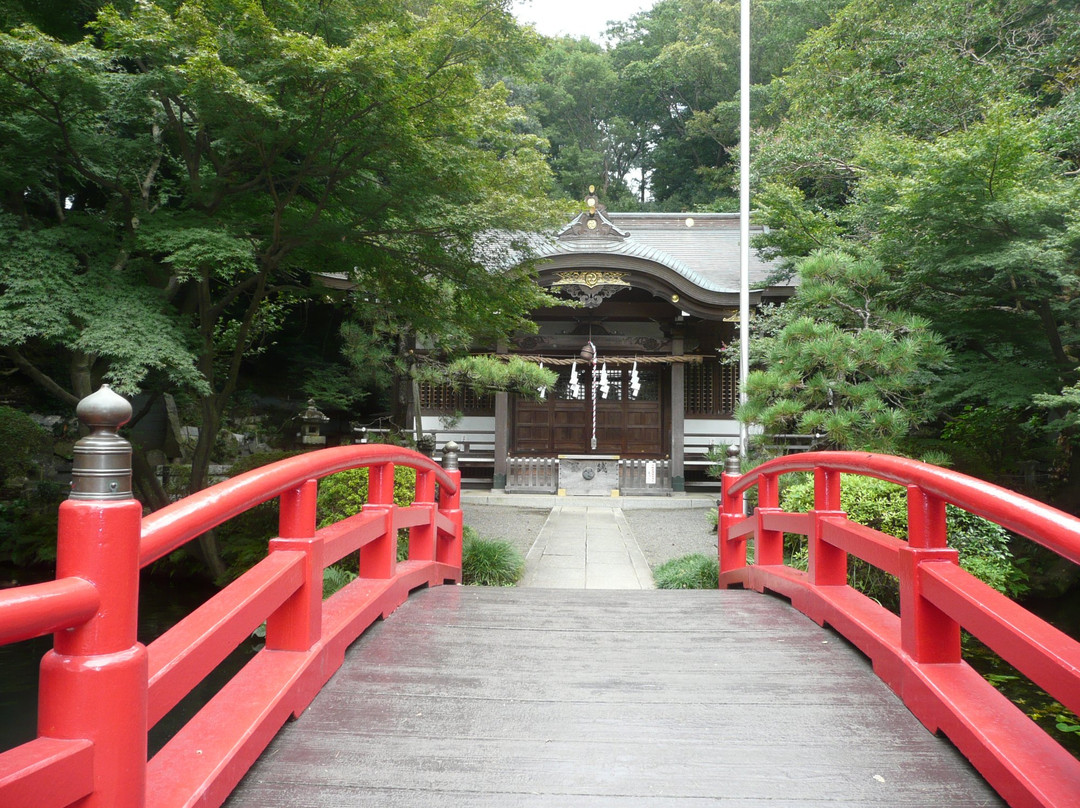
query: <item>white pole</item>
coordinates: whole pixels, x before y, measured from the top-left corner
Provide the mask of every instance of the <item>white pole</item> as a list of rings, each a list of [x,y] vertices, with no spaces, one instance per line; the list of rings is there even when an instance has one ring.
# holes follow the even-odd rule
[[[745,388],[749,367],[749,231],[750,209],[750,0],[741,0],[740,79],[740,311],[740,354],[739,397],[740,403],[745,403],[747,399]],[[748,442],[748,428],[746,423],[740,423],[740,455],[746,457]]]

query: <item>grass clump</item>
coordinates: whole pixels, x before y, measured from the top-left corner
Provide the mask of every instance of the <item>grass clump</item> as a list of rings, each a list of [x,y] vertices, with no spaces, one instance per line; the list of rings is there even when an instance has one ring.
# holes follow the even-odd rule
[[[508,541],[482,538],[473,528],[465,526],[463,538],[462,581],[465,585],[500,586],[513,586],[522,578],[525,568],[525,560],[519,551]]]
[[[658,589],[718,589],[718,558],[700,554],[691,554],[670,560],[654,568],[653,573],[654,582]]]

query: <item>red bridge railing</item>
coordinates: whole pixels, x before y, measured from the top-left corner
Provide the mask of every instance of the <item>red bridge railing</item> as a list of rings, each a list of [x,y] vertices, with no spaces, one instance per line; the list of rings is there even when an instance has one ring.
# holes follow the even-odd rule
[[[946,503],[952,504],[1029,538],[1068,559],[1080,564],[1080,520],[1019,494],[951,471],[908,459],[854,452],[813,452],[776,459],[740,476],[737,456],[723,479],[718,545],[721,587],[741,586],[780,593],[820,625],[829,624],[869,657],[875,670],[930,731],[943,731],[1011,806],[1080,806],[1080,763],[961,659],[961,628],[969,632],[1072,711],[1080,714],[1080,644],[960,568],[957,551],[947,546]],[[841,473],[861,474],[906,486],[908,494],[908,541],[848,521],[840,505]],[[847,585],[848,553],[899,578],[899,617]],[[814,473],[816,506],[808,513],[786,513],[779,508],[779,478],[794,471]],[[796,570],[784,564],[783,534],[806,535],[809,554],[808,571]],[[751,516],[744,515],[743,494],[756,486],[759,502]],[[747,544],[753,540],[755,560],[748,564]]]
[[[79,404],[79,417],[94,430],[77,444],[72,497],[60,506],[56,581],[0,592],[0,645],[54,633],[54,649],[42,660],[37,739],[0,754],[0,805],[4,808],[131,808],[221,804],[288,717],[299,715],[342,663],[346,649],[372,622],[393,612],[415,588],[461,581],[462,521],[457,467],[443,469],[416,451],[381,445],[348,446],[311,452],[240,475],[142,518],[140,504],[131,497],[130,446],[114,432],[132,414],[129,404],[105,388]],[[279,536],[270,540],[268,556],[147,647],[136,641],[139,569],[241,512],[274,498],[279,498]],[[265,622],[266,646],[148,762],[147,732],[233,650]],[[317,479],[357,466],[369,468],[369,498],[361,513],[316,530]],[[324,568],[354,553],[359,553],[359,578],[326,600],[322,598]],[[417,470],[415,504],[400,508],[393,503],[394,464]],[[409,528],[409,560],[396,562],[397,531]]]

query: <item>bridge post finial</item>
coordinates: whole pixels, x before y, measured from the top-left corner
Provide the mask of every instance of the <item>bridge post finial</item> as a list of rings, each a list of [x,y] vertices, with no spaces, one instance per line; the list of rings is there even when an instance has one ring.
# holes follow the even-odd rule
[[[459,444],[452,440],[444,443],[442,458],[442,465],[445,470],[459,469],[458,459],[458,455],[460,448]]]
[[[108,385],[103,385],[98,391],[82,399],[77,406],[76,415],[91,433],[75,442],[72,485],[69,500],[124,500],[132,498],[132,464],[130,443],[116,433],[132,416],[132,406],[127,400],[111,390]]]
[[[57,579],[78,578],[93,584],[99,600],[95,616],[54,636],[54,647],[41,662],[38,726],[39,735],[57,739],[92,739],[94,748],[94,790],[78,803],[86,808],[144,805],[146,797],[148,654],[137,638],[142,505],[132,495],[131,445],[116,433],[130,418],[133,410],[127,401],[105,386],[77,404],[76,415],[92,431],[75,444],[72,492],[59,508],[56,568]]]
[[[440,486],[438,509],[442,514],[450,519],[452,530],[439,529],[436,538],[436,560],[452,568],[453,578],[447,578],[445,582],[460,583],[463,546],[463,515],[461,509],[461,474],[458,462],[458,452],[460,447],[455,441],[447,441],[443,446],[442,465],[456,490],[451,493],[447,487]]]
[[[737,443],[729,444],[726,451],[727,455],[724,466],[724,473],[732,475],[739,475],[741,472],[741,464],[740,449]]]

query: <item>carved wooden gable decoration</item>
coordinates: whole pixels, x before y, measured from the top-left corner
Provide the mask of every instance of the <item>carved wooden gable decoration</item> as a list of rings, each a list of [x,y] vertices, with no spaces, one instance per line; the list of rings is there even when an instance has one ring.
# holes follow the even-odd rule
[[[559,234],[559,238],[574,240],[580,238],[602,240],[624,240],[630,237],[630,233],[619,228],[611,221],[604,206],[599,205],[592,209],[581,213]]]
[[[712,213],[612,213],[599,203],[591,189],[585,209],[564,227],[553,241],[539,248],[538,283],[577,301],[588,308],[595,308],[627,288],[643,290],[660,299],[667,301],[681,313],[709,320],[721,320],[739,306],[739,222],[737,214]],[[783,299],[793,292],[794,284],[772,282],[775,267],[755,253],[751,257],[751,306],[757,306],[763,297]]]

